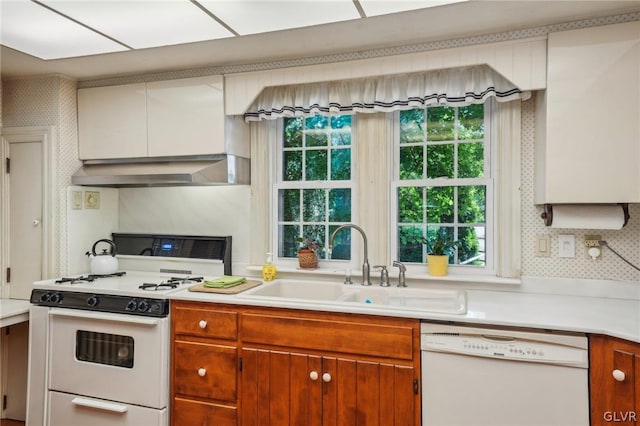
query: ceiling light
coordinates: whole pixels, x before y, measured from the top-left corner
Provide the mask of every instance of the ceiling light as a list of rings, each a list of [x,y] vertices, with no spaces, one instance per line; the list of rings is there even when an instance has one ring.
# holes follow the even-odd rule
[[[38,0],[50,7],[135,49],[170,45],[216,39],[234,36],[207,14],[188,0],[138,0],[134,1],[112,0]]]
[[[468,0],[397,0],[393,1],[389,0],[359,0],[360,3],[367,17],[406,11],[439,6],[454,3],[463,2]]]
[[[13,0],[9,1],[0,1],[0,43],[8,47],[24,52],[42,59],[54,59],[120,51],[127,48],[34,3],[27,0]]]
[[[335,22],[361,18],[351,0],[226,0],[199,0],[198,2],[241,35],[252,34],[304,27]],[[300,42],[300,40],[292,40],[292,42]]]

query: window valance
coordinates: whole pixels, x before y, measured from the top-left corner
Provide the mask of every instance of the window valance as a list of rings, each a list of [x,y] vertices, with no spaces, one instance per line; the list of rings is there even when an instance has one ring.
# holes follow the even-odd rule
[[[266,87],[245,114],[245,121],[255,121],[296,116],[309,116],[318,114],[384,112],[420,108],[436,104],[457,106],[484,102],[488,97],[495,97],[498,102],[529,98],[531,93],[522,91],[500,74],[487,65],[445,69],[418,73],[400,74],[376,77],[308,84]]]

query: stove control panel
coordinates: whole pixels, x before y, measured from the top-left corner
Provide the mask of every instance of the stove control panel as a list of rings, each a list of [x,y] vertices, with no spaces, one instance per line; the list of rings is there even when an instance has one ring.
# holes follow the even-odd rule
[[[168,316],[169,310],[169,301],[164,299],[159,299],[116,295],[96,294],[80,292],[34,289],[31,295],[30,302],[35,305],[53,307],[77,309],[114,313],[118,313],[143,316],[158,317],[164,317]]]

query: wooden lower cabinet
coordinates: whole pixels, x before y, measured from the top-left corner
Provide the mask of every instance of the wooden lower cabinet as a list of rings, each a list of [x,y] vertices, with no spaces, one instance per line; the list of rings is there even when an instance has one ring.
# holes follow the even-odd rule
[[[332,426],[378,425],[382,426],[417,425],[415,415],[416,393],[414,389],[415,371],[413,367],[369,361],[258,349],[248,347],[243,349],[242,425],[255,425],[283,426],[287,425]]]
[[[419,320],[295,310],[174,301],[172,305],[172,425],[313,426],[420,426],[420,375]]]
[[[590,384],[591,406],[591,426],[614,425],[636,426],[640,424],[640,344],[602,335],[591,335],[590,340]]]

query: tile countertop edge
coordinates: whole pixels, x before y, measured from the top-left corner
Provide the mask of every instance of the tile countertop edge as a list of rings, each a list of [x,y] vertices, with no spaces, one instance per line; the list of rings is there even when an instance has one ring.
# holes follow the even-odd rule
[[[29,320],[29,310],[31,305],[28,300],[10,299],[0,299],[0,328],[9,326]]]
[[[477,290],[467,290],[468,309],[466,314],[451,314],[391,307],[326,301],[310,302],[290,299],[272,300],[246,298],[242,296],[195,292],[184,289],[168,295],[169,299],[252,306],[295,309],[415,318],[421,320],[450,322],[464,324],[479,324],[496,326],[529,328],[606,335],[640,343],[640,300],[634,300],[546,294],[538,294]]]

